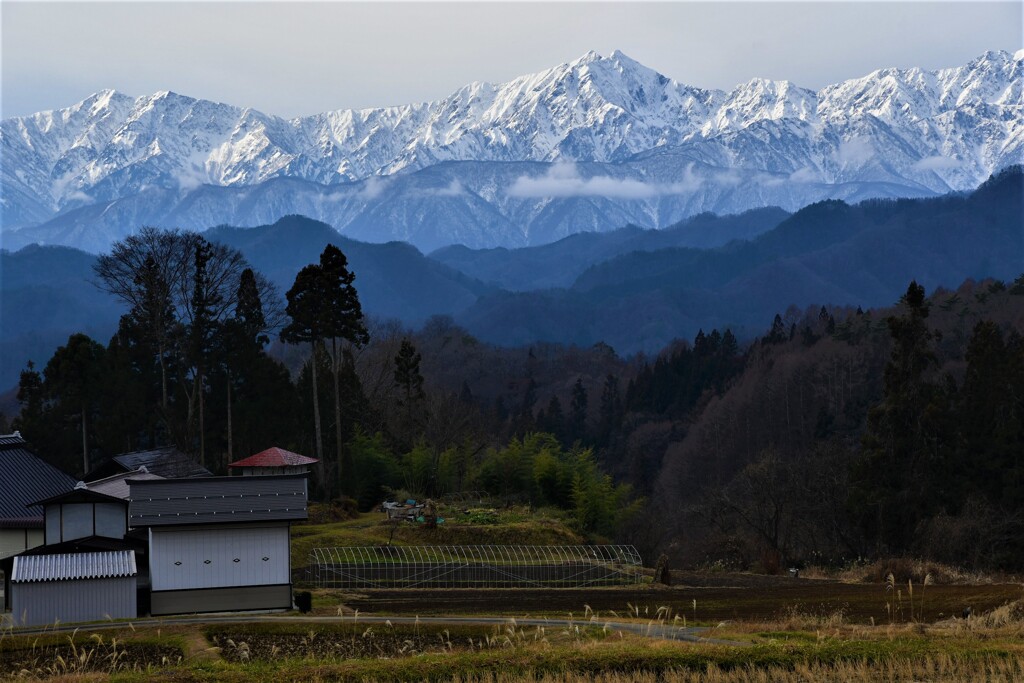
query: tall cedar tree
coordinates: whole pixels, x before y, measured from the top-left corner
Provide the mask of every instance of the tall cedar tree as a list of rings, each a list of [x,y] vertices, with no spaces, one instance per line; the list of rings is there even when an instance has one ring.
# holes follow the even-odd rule
[[[408,431],[403,436],[407,446],[411,446],[415,438],[414,433],[419,425],[416,424],[416,405],[426,397],[423,388],[424,379],[420,371],[421,355],[416,348],[408,338],[403,338],[398,353],[394,359],[394,385],[400,390],[402,394],[397,403],[404,408],[404,431]]]
[[[347,342],[357,347],[365,345],[369,340],[357,291],[354,286],[355,274],[348,270],[347,259],[342,251],[333,244],[328,244],[320,257],[320,263],[326,284],[327,304],[327,315],[324,331],[325,337],[331,339],[331,363],[334,391],[336,452],[338,483],[342,486],[344,477],[350,474],[343,469],[343,444],[342,401],[340,393],[340,376],[343,359],[339,351],[339,341]]]
[[[233,398],[237,391],[235,385],[241,375],[259,361],[263,348],[270,340],[265,333],[267,325],[255,274],[251,268],[247,268],[242,273],[236,298],[234,317],[226,321],[221,337],[222,343],[221,354],[226,378],[225,389],[227,424],[227,456],[229,462],[234,459],[234,421]]]
[[[212,344],[218,330],[216,311],[222,306],[224,298],[212,282],[209,264],[213,254],[213,246],[206,240],[200,237],[194,243],[194,256],[193,284],[191,300],[191,322],[188,332],[189,347],[188,358],[193,369],[193,393],[190,399],[189,412],[197,403],[199,452],[200,464],[206,466],[205,411],[206,373]]]
[[[586,427],[588,404],[588,396],[587,391],[583,384],[581,377],[578,377],[576,382],[573,388],[568,421],[569,441],[574,442],[586,439]]]
[[[282,329],[280,336],[283,342],[294,344],[309,343],[311,347],[310,362],[312,385],[316,456],[319,462],[316,467],[319,484],[326,492],[327,484],[324,474],[325,468],[323,449],[316,356],[324,338],[324,310],[327,304],[326,285],[321,266],[317,264],[311,264],[302,268],[296,276],[293,286],[286,294],[287,301],[286,314],[292,321]]]
[[[81,438],[82,474],[88,472],[90,468],[88,437],[90,424],[89,415],[95,411],[104,377],[105,348],[80,332],[69,337],[67,344],[58,348],[44,370],[44,393],[51,398],[53,404],[60,407],[60,413],[68,417],[76,416],[80,418]]]
[[[881,551],[902,552],[907,551],[919,521],[944,498],[940,490],[949,484],[941,482],[945,474],[943,426],[949,423],[944,386],[930,380],[930,373],[939,365],[931,346],[934,335],[925,324],[930,310],[924,289],[914,281],[900,300],[904,314],[886,319],[893,345],[890,359],[884,370],[882,401],[869,411],[866,430],[862,440],[862,454],[854,473],[854,489],[851,500],[868,539]]]
[[[345,474],[342,470],[342,430],[339,376],[342,360],[338,346],[339,340],[360,346],[368,342],[369,337],[365,326],[357,292],[353,284],[356,275],[348,270],[346,257],[335,245],[328,245],[320,257],[320,263],[304,267],[297,276],[294,284],[287,294],[288,304],[286,311],[292,322],[282,330],[281,339],[289,343],[310,343],[314,350],[326,340],[331,340],[331,366],[334,384],[337,463],[339,482]],[[317,457],[321,460],[318,472],[326,494],[331,488],[324,478],[322,431],[317,387],[316,362],[312,364]]]

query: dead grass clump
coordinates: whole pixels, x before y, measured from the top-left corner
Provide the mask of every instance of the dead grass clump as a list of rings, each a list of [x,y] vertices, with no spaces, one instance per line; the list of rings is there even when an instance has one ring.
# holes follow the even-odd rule
[[[781,618],[777,621],[766,624],[769,630],[776,631],[810,631],[839,629],[847,624],[847,615],[845,609],[841,608],[822,612],[814,612],[797,605],[792,605],[785,610]]]
[[[323,524],[341,522],[356,519],[359,515],[357,501],[347,497],[343,496],[328,503],[311,503],[308,507],[308,524]]]
[[[922,584],[926,576],[931,576],[930,583],[937,585],[993,583],[992,577],[986,577],[957,568],[932,562],[907,558],[890,558],[851,570],[841,577],[869,583],[887,583],[892,578],[897,584],[904,585],[909,583]]]
[[[673,669],[659,672],[643,671],[573,672],[555,673],[486,671],[450,678],[451,683],[803,683],[822,681],[832,683],[851,681],[927,681],[931,683],[1008,683],[1024,680],[1024,656],[1005,657],[989,656],[979,658],[938,654],[920,659],[897,659],[880,662],[852,661],[799,663],[792,667],[759,667],[755,666],[721,667],[711,662],[705,669]]]
[[[115,637],[105,637],[100,633],[94,633],[84,638],[77,630],[64,637],[19,637],[0,640],[0,679],[10,677],[46,678],[81,675],[98,672],[106,674],[146,671],[155,666],[168,666],[180,664],[182,660],[182,651],[178,647],[153,643],[125,642]]]
[[[939,623],[944,627],[951,629],[954,634],[989,635],[1019,635],[1024,634],[1024,599],[1016,600],[981,614],[971,615],[965,618],[955,618]]]

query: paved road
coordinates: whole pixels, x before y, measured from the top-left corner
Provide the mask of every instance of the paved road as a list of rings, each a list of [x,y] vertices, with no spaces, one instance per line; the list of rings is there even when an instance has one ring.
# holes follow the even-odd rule
[[[18,635],[31,635],[79,630],[122,628],[129,622],[136,627],[145,626],[158,627],[195,624],[264,623],[288,623],[331,624],[350,623],[373,624],[427,624],[444,626],[463,625],[506,625],[513,621],[510,617],[489,617],[485,616],[451,617],[367,616],[338,616],[226,614],[148,618],[114,622],[99,622],[86,625],[60,625],[56,627],[14,629],[11,633]],[[745,643],[712,638],[706,636],[709,629],[700,627],[675,627],[668,624],[608,621],[586,621],[562,619],[532,618],[516,618],[515,622],[518,626],[601,627],[607,626],[612,631],[668,640],[741,646]]]

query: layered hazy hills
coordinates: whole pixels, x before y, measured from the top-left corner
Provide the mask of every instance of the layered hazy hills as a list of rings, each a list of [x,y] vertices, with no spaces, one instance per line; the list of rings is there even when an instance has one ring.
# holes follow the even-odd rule
[[[791,213],[769,208],[728,216],[699,215],[662,231],[630,227],[602,234],[574,235],[543,247],[477,250],[450,247],[427,256],[406,243],[369,244],[341,237],[327,224],[296,215],[254,228],[216,227],[206,235],[240,249],[250,262],[286,291],[300,267],[316,260],[326,243],[337,243],[348,256],[366,313],[416,326],[433,314],[449,315],[481,339],[506,346],[544,341],[590,345],[603,340],[621,353],[657,352],[674,338],[691,338],[699,328],[730,327],[743,339],[763,332],[776,312],[811,305],[880,306],[895,302],[913,277],[929,288],[958,286],[967,278],[995,277],[1010,281],[1024,273],[1024,173],[1019,166],[1005,170],[974,191],[929,199],[875,200],[853,205],[830,199]],[[122,310],[91,284],[93,256],[71,248],[28,246],[16,252],[0,251],[0,386],[11,386],[29,358],[42,364],[69,333],[82,330],[106,343]]]
[[[1024,148],[1021,86],[1023,53],[989,52],[962,66],[935,71],[884,69],[813,92],[788,82],[754,79],[727,92],[681,84],[617,52],[605,57],[592,52],[570,63],[501,84],[473,83],[438,101],[385,109],[345,110],[288,120],[251,110],[165,92],[137,98],[106,90],[68,108],[2,121],[4,242],[13,249],[32,242],[72,245],[97,252],[142,224],[199,229],[223,223],[241,226],[267,225],[292,212],[323,220],[350,237],[375,242],[403,239],[427,251],[453,243],[480,247],[540,245],[582,231],[608,231],[627,224],[658,229],[708,210],[722,215],[774,204],[790,212],[822,199],[933,195],[974,187],[995,170],[1021,161]]]

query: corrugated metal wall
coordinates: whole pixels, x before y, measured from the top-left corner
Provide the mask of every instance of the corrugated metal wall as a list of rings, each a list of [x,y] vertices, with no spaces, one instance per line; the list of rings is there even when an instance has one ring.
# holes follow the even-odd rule
[[[219,587],[290,584],[289,567],[289,533],[287,524],[277,526],[164,529],[152,528],[149,560],[152,590],[159,591]]]
[[[66,623],[137,617],[136,577],[120,577],[116,578],[69,581],[54,581],[11,584],[11,615],[16,625],[44,625],[56,622]]]

